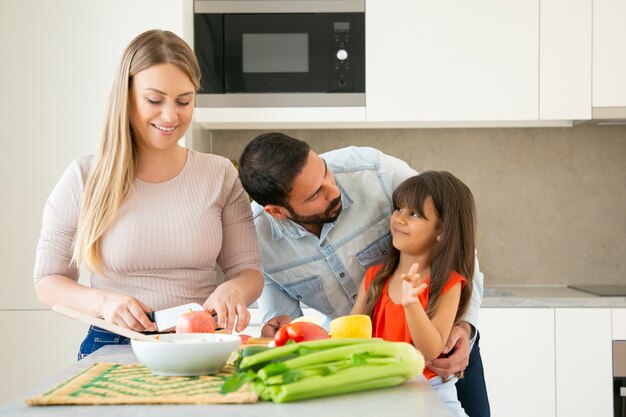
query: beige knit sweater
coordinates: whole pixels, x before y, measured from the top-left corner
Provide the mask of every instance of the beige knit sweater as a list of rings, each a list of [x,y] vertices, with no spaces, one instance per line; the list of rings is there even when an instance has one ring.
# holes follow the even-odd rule
[[[166,182],[154,184],[135,179],[131,193],[121,208],[116,220],[103,239],[102,250],[105,271],[104,276],[92,275],[90,281],[92,287],[114,290],[134,296],[148,306],[156,310],[190,302],[203,303],[216,287],[215,265],[220,266],[226,280],[246,269],[260,269],[260,261],[254,225],[248,198],[241,185],[235,169],[229,160],[220,156],[200,153],[190,150],[184,167],[177,176]],[[78,281],[79,271],[71,262],[73,240],[75,235],[85,180],[93,157],[89,156],[72,162],[48,198],[44,211],[41,234],[37,248],[34,276],[35,282],[48,275],[61,274]]]

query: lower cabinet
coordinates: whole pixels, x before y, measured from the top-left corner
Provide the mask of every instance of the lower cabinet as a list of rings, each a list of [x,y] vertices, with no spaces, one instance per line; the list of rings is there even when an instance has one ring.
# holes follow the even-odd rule
[[[557,417],[611,417],[613,413],[612,382],[612,364],[611,309],[589,308],[578,308],[566,309],[556,309],[556,389]]]
[[[0,367],[2,374],[0,381],[0,404],[9,401],[44,383],[51,377],[76,361],[80,344],[87,333],[88,325],[78,321],[63,317],[51,311],[43,310],[21,310],[19,311],[0,311],[0,326],[3,330],[3,335],[0,359]]]
[[[482,308],[479,314],[480,346],[492,416],[521,417],[555,417],[555,371],[554,309]]]
[[[480,345],[492,415],[512,417],[522,416],[571,417],[612,417],[612,361],[611,342],[620,332],[616,319],[624,317],[625,309],[593,308],[482,308],[479,315]]]

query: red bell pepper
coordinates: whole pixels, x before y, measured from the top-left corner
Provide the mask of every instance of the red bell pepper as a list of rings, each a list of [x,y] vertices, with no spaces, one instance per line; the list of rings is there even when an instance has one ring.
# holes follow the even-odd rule
[[[296,322],[282,325],[275,334],[274,339],[275,346],[283,346],[290,340],[296,343],[321,339],[326,339],[330,338],[328,332],[320,326],[313,323],[305,322]]]

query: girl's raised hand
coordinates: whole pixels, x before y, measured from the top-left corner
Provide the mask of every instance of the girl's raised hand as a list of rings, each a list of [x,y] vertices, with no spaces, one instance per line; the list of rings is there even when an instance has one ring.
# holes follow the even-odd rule
[[[410,268],[408,272],[401,274],[402,282],[402,295],[401,302],[403,306],[406,306],[420,302],[418,297],[427,287],[427,285],[418,272],[419,265],[415,262]]]

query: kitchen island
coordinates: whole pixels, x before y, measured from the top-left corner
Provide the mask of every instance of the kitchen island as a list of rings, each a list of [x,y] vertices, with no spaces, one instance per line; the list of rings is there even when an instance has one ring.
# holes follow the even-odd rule
[[[382,415],[392,415],[396,417],[410,416],[449,417],[450,413],[428,382],[421,376],[398,387],[388,388],[284,404],[276,404],[268,402],[259,402],[254,404],[202,405],[126,405],[74,406],[26,406],[25,399],[44,392],[61,382],[97,362],[129,364],[138,362],[130,346],[106,346],[61,372],[35,389],[7,403],[0,406],[0,416],[76,416],[87,415],[91,417],[129,416],[138,417],[146,416],[155,417],[190,415],[211,415],[245,417],[250,416],[297,417],[342,417],[348,415],[357,415],[361,417],[378,417]]]

